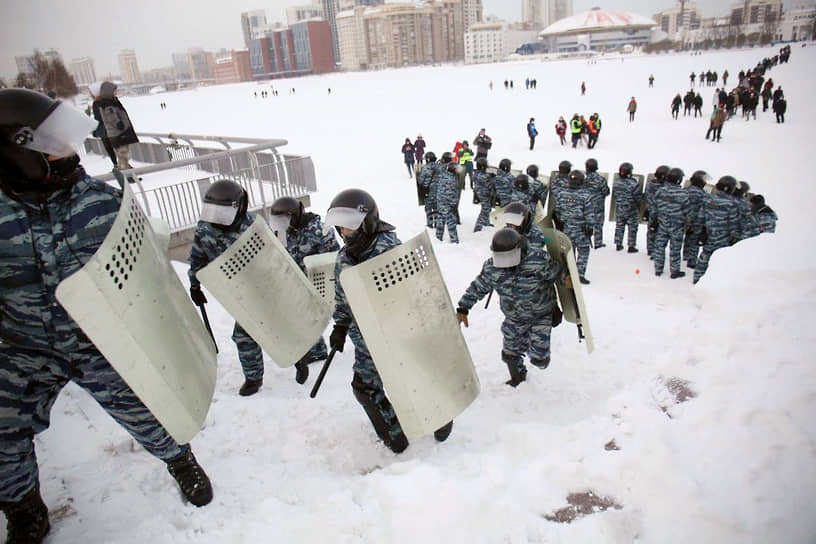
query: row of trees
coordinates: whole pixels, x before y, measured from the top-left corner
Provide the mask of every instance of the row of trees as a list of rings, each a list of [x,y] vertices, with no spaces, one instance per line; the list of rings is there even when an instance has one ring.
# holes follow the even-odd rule
[[[678,41],[674,41],[667,39],[660,42],[643,46],[643,51],[647,53],[655,53],[673,51],[706,50],[713,49],[728,48],[760,45],[764,46],[769,44],[774,40],[771,34],[755,32],[747,35],[743,33],[734,35],[734,34],[716,38],[707,38],[698,42]]]
[[[79,93],[74,77],[69,73],[60,58],[49,59],[35,49],[33,67],[33,73],[30,74],[19,72],[12,86],[36,90],[62,97],[72,97]]]

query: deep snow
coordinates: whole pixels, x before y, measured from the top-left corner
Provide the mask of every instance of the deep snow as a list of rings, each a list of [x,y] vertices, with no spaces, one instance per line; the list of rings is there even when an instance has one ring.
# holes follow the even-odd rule
[[[714,87],[701,87],[706,118],[670,118],[671,97],[688,89],[689,71],[729,69],[731,88],[740,69],[749,68],[776,49],[602,59],[597,61],[527,62],[342,74],[272,82],[280,96],[261,99],[252,94],[271,85],[245,84],[123,99],[138,131],[288,138],[287,151],[313,156],[320,191],[312,197],[313,210],[323,215],[332,197],[344,187],[362,187],[376,196],[382,217],[396,226],[403,241],[423,230],[424,218],[398,148],[421,132],[437,156],[485,127],[494,140],[491,163],[508,156],[518,169],[535,162],[546,173],[565,157],[578,166],[593,155],[606,173],[628,160],[644,175],[662,163],[747,180],[780,215],[777,234],[765,234],[716,253],[703,280],[656,278],[645,250],[645,229],[639,229],[639,254],[616,253],[611,245],[613,224],[605,226],[606,248],[591,252],[585,291],[597,349],[589,357],[569,322],[553,330],[551,367],[544,372],[530,367],[528,381],[515,390],[504,384],[498,303],[474,307],[465,334],[483,388],[479,398],[457,419],[450,439],[442,445],[424,437],[396,457],[379,442],[349,388],[353,351],[350,344],[335,360],[316,400],[307,398],[319,366],[304,387],[294,383],[294,369],[281,369],[268,359],[264,389],[249,399],[236,395],[243,378],[230,335],[233,321],[214,301],[208,307],[221,351],[214,404],[192,448],[214,483],[215,501],[201,510],[184,504],[163,465],[142,450],[82,391],[69,385],[52,410],[52,428],[37,438],[43,494],[52,514],[51,542],[304,542],[370,543],[573,542],[813,542],[812,494],[816,489],[816,371],[813,367],[814,273],[811,233],[814,192],[809,154],[816,113],[810,103],[815,82],[816,49],[794,46],[791,61],[766,74],[783,87],[789,104],[786,124],[776,124],[770,111],[747,123],[738,117],[726,123],[721,144],[704,140]],[[492,229],[471,233],[478,209],[463,195],[461,244],[434,243],[454,305],[487,257]],[[575,113],[599,113],[605,125],[594,152],[559,146],[552,124]],[[567,494],[587,490],[613,499],[622,506],[563,525],[543,517],[565,506]],[[676,405],[664,383],[669,378],[686,379],[697,397]],[[529,151],[525,124],[535,116],[540,134],[534,151]],[[636,121],[630,124],[625,109],[631,95],[639,101]],[[89,170],[100,173],[109,163],[89,157]],[[538,90],[524,90],[524,77],[537,77]],[[503,79],[513,78],[515,90],[504,91]],[[647,88],[648,74],[655,74],[655,88]],[[620,450],[603,447],[613,438]],[[177,268],[186,283],[186,265]]]

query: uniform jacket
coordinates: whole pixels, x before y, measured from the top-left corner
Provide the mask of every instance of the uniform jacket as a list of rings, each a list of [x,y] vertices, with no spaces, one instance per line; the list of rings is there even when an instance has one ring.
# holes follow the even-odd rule
[[[206,221],[199,221],[196,228],[189,258],[190,267],[188,274],[191,286],[198,286],[201,282],[194,276],[198,271],[217,258],[239,238],[244,231],[255,221],[255,214],[248,212],[239,224],[237,229],[233,230],[222,229]]]
[[[341,248],[335,237],[333,229],[328,232],[323,232],[323,225],[319,215],[305,212],[301,219],[301,224],[295,227],[291,226],[287,229],[286,238],[286,249],[301,270],[305,272],[304,257],[312,255],[337,251]]]

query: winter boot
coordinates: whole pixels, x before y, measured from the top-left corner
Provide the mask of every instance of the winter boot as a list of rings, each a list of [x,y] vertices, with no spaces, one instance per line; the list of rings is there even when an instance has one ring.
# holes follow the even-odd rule
[[[622,251],[623,249],[623,245],[619,244],[617,244],[616,247],[616,251]]]
[[[673,279],[680,278],[685,276],[687,274],[686,273],[682,271],[678,271],[676,272],[672,272],[670,276],[672,280]]]
[[[635,247],[634,246],[630,246],[628,249],[628,253],[637,253],[639,250]]]
[[[258,392],[263,383],[263,377],[258,379],[245,379],[244,383],[239,390],[239,396],[250,396]]]
[[[302,361],[299,361],[294,365],[296,369],[296,374],[295,379],[298,384],[304,384],[308,378],[309,374],[308,364]]]
[[[523,364],[522,357],[512,355],[502,352],[502,359],[507,366],[510,374],[510,379],[504,383],[513,387],[517,387],[522,382],[526,380],[527,371]]]
[[[590,284],[590,282],[587,278],[583,276],[579,276],[579,280],[581,284],[585,284],[586,285]]]
[[[203,469],[197,462],[189,446],[187,452],[182,454],[175,458],[167,461],[168,471],[177,482],[185,498],[191,503],[198,507],[208,504],[213,499],[213,493],[210,481]]]
[[[20,501],[0,503],[0,508],[5,514],[7,518],[7,544],[37,544],[41,543],[51,528],[48,517],[48,510],[41,497],[38,482]]]
[[[531,358],[530,363],[540,369],[545,369],[549,366],[550,362],[550,359],[551,358],[547,357],[543,359],[532,359]]]
[[[434,438],[439,442],[444,442],[448,437],[452,431],[453,421],[450,422],[435,431],[434,432]]]

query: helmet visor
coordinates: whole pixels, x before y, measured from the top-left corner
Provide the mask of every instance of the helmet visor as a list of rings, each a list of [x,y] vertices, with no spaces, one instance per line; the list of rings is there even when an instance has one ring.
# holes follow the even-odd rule
[[[238,211],[237,205],[226,205],[207,202],[203,202],[201,211],[200,220],[211,223],[227,226],[232,225],[237,215]]]
[[[33,130],[25,134],[26,141],[20,145],[28,149],[59,157],[66,157],[76,154],[80,149],[87,135],[96,127],[97,123],[84,114],[64,102],[60,102],[56,108]]]
[[[362,224],[367,214],[368,213],[354,208],[336,207],[328,209],[324,225],[324,232],[329,233],[332,227],[341,227],[356,231]]]
[[[502,216],[505,223],[510,225],[521,226],[524,220],[525,215],[518,213],[509,213],[505,212]]]
[[[492,252],[493,256],[493,264],[498,268],[511,268],[516,266],[520,263],[521,257],[521,248],[515,248],[511,250],[500,252],[494,251]]]
[[[286,245],[287,240],[285,235],[290,224],[290,216],[285,214],[270,215],[271,216],[268,222],[271,229],[275,233],[282,244]]]

